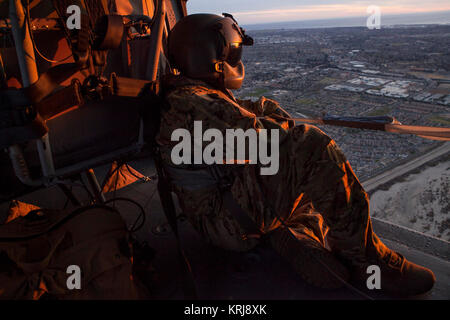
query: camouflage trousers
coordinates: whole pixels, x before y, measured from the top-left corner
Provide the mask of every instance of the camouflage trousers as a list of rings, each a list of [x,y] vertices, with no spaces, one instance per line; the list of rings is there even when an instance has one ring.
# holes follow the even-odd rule
[[[383,245],[372,231],[369,213],[369,203],[368,196],[358,180],[345,156],[332,139],[315,126],[302,125],[290,129],[288,136],[280,146],[280,161],[279,170],[276,175],[260,175],[258,166],[248,164],[239,172],[232,186],[232,194],[243,210],[247,212],[263,232],[267,234],[281,227],[287,228],[294,234],[304,234],[316,240],[352,264],[359,265],[365,263],[368,246],[383,249]],[[227,249],[238,251],[247,251],[257,244],[259,240],[251,239],[243,240],[241,236],[244,232],[238,223],[223,205],[220,189],[208,188],[192,191],[175,187],[182,208],[190,221],[205,239],[214,245]]]

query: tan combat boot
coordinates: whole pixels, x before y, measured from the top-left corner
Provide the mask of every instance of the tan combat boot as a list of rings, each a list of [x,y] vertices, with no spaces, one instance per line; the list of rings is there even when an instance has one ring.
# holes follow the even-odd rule
[[[379,266],[380,270],[380,274],[381,286],[380,290],[386,293],[405,297],[423,294],[431,290],[436,280],[432,271],[426,268],[409,261],[402,255],[386,247],[375,234],[372,234],[373,241],[368,243],[367,252],[367,263],[363,266],[359,266],[355,268],[353,273],[352,278],[364,286],[367,286],[367,279],[371,275],[367,273],[367,267],[371,265]]]
[[[282,227],[270,233],[269,236],[270,242],[273,247],[282,257],[288,261],[303,280],[314,286],[326,289],[334,289],[343,287],[345,283],[349,280],[350,274],[347,268],[328,250],[318,241],[306,235],[297,233],[293,234],[289,229]]]

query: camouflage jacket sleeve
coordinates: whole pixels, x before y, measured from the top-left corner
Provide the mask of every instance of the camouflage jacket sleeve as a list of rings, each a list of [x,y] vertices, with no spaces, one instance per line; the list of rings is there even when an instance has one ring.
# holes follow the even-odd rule
[[[187,129],[193,136],[194,130],[194,121],[201,121],[203,132],[208,129],[219,129],[225,137],[225,129],[254,129],[258,131],[261,129],[279,129],[280,144],[287,136],[288,126],[279,123],[273,119],[267,118],[262,118],[263,114],[251,112],[256,109],[248,109],[235,102],[219,91],[200,87],[180,87],[170,93],[166,97],[167,109],[163,111],[158,142],[160,145],[173,146],[178,142],[171,142],[171,136],[173,131],[180,128]],[[270,103],[261,99],[262,103],[260,105],[269,110],[275,107]],[[209,143],[204,143],[204,147],[208,144]]]
[[[266,118],[279,123],[284,129],[289,129],[295,126],[295,121],[284,121],[273,117],[274,114],[280,116],[284,118],[291,118],[290,114],[281,107],[277,101],[261,96],[259,100],[255,101],[249,100],[243,100],[237,99],[238,104],[242,107],[248,110],[253,113],[259,117],[266,117]]]

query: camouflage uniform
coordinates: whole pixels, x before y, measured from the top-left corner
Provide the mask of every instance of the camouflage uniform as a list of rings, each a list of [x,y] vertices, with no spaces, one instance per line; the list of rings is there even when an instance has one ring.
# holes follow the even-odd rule
[[[215,128],[221,130],[225,137],[225,129],[269,129],[278,128],[280,132],[280,162],[278,174],[272,175],[260,175],[259,165],[240,165],[240,170],[236,170],[231,192],[238,203],[264,233],[269,233],[282,226],[289,228],[293,235],[307,235],[315,239],[323,245],[328,245],[338,254],[355,264],[364,262],[368,243],[376,245],[380,241],[372,232],[369,215],[369,202],[366,194],[345,157],[334,141],[319,129],[309,125],[295,126],[291,123],[275,120],[269,116],[273,113],[284,116],[288,115],[275,101],[262,97],[256,102],[236,100],[231,93],[218,90],[203,82],[181,78],[172,83],[172,88],[166,96],[167,106],[163,113],[158,139],[164,163],[172,166],[170,155],[171,148],[179,142],[171,142],[172,131],[179,128],[188,129],[193,136],[194,121],[202,121],[203,129]],[[197,230],[205,239],[215,245],[231,250],[244,251],[249,249],[259,242],[253,239],[243,240],[241,236],[243,232],[238,223],[222,204],[221,192],[216,186],[196,189],[175,185],[174,188],[184,212]],[[222,167],[237,167],[227,165]]]

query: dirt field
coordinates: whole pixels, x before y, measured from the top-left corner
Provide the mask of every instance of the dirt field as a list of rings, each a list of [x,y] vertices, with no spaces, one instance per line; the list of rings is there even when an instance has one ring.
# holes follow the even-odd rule
[[[419,173],[412,174],[408,176],[401,182],[394,184],[387,190],[380,190],[375,192],[371,197],[371,208],[372,216],[380,218],[445,240],[450,241],[450,161],[446,161],[432,167],[428,167]]]

